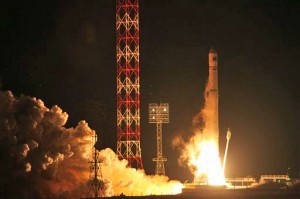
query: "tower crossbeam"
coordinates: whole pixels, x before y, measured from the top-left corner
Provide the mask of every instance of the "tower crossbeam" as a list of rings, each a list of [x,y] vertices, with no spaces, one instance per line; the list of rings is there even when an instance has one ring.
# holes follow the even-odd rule
[[[153,161],[156,162],[155,174],[158,175],[165,175],[165,169],[164,162],[168,160],[163,155],[162,132],[162,124],[165,123],[169,123],[169,105],[166,103],[162,103],[158,104],[154,103],[150,103],[152,104],[149,104],[149,123],[156,123],[156,128],[157,148],[157,153],[156,158],[153,158]]]
[[[117,70],[117,154],[119,158],[128,160],[128,165],[139,169],[143,169],[140,142],[140,85],[139,74],[140,70],[139,65],[139,0],[117,0],[116,7],[116,48]]]

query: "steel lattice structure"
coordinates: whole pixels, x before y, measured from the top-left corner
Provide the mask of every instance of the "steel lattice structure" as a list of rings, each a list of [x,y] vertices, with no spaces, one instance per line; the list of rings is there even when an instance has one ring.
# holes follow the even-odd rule
[[[149,123],[156,123],[157,143],[157,157],[152,160],[156,162],[156,167],[155,171],[156,175],[165,175],[165,169],[164,162],[168,160],[163,155],[162,132],[162,124],[165,123],[169,123],[169,104],[167,103],[162,103],[158,104],[154,103],[150,103],[149,106]]]
[[[95,146],[93,148],[92,160],[88,163],[90,163],[90,179],[88,182],[88,188],[87,197],[95,197],[93,198],[103,197],[104,195],[104,186],[103,181],[101,168],[100,163],[99,153],[96,148],[96,146]],[[96,145],[97,141],[97,135],[95,134],[94,133],[93,138],[95,144]]]
[[[139,63],[139,0],[117,0],[116,7],[116,43],[117,65],[117,154],[122,159],[127,159],[129,166],[139,169],[143,169],[141,154],[140,139],[140,104]]]

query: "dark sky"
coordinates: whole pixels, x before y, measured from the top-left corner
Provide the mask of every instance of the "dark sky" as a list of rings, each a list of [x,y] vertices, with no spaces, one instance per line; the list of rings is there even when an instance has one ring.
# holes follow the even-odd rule
[[[300,35],[299,31],[300,17],[300,1],[296,0],[187,0],[140,0],[140,31],[141,109],[141,139],[143,162],[147,174],[154,174],[154,164],[151,159],[155,156],[155,125],[149,125],[147,119],[147,103],[165,102],[170,104],[170,119],[171,123],[163,126],[164,146],[164,153],[167,158],[166,171],[171,178],[184,181],[192,178],[187,168],[179,167],[177,163],[178,152],[171,147],[171,140],[175,135],[180,134],[187,138],[192,135],[191,128],[193,116],[197,114],[203,105],[203,93],[208,73],[207,54],[211,46],[215,46],[219,54],[220,134],[220,151],[222,157],[225,146],[226,128],[231,127],[232,137],[229,149],[226,172],[228,177],[252,175],[257,177],[263,174],[285,174],[289,166],[294,177],[299,174],[299,137],[300,115],[299,111],[300,75]],[[11,90],[15,95],[24,94],[41,98],[48,107],[57,104],[70,115],[67,126],[75,126],[79,120],[90,118],[89,112],[85,110],[89,99],[96,98],[106,103],[105,118],[101,130],[102,145],[116,149],[116,90],[115,25],[115,0],[65,1],[51,0],[33,0],[4,3],[0,7],[1,50],[0,73],[2,81],[2,90]],[[91,121],[91,126],[97,129],[95,122]]]

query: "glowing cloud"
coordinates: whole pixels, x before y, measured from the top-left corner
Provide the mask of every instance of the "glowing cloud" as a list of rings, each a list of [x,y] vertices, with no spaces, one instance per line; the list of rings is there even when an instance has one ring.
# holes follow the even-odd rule
[[[122,193],[126,195],[134,195],[132,196],[147,195],[176,194],[180,193],[183,186],[180,182],[176,181],[169,181],[168,176],[159,176],[157,175],[153,176],[145,174],[143,170],[135,170],[137,169],[127,167],[127,160],[119,160],[117,156],[111,149],[107,148],[107,149],[100,151],[100,156],[103,161],[102,165],[103,177],[109,179],[112,184],[110,193],[115,195],[119,195]]]
[[[7,194],[6,198],[47,198],[51,197],[70,198],[78,198],[87,195],[87,184],[90,174],[89,162],[91,158],[94,144],[93,137],[95,133],[88,125],[85,121],[80,121],[76,128],[68,128],[64,127],[68,118],[68,114],[64,112],[56,105],[49,109],[44,104],[41,100],[31,97],[23,95],[16,97],[9,91],[5,92],[0,91],[0,185]],[[102,168],[104,189],[103,192],[105,196],[118,195],[122,193],[128,195],[172,194],[181,193],[182,184],[177,181],[171,181],[165,176],[147,176],[144,172],[127,167],[127,160],[120,161],[111,149],[106,149],[99,152],[102,160],[101,164]]]

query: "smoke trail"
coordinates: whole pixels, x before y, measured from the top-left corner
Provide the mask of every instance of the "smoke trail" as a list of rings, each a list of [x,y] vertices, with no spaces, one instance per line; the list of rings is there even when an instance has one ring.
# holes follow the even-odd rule
[[[5,92],[0,92],[0,176],[1,197],[14,198],[35,198],[64,197],[78,197],[84,194],[86,183],[89,176],[88,159],[93,145],[92,136],[95,132],[89,128],[85,121],[80,121],[77,127],[73,128],[64,128],[68,118],[67,113],[63,112],[58,106],[54,106],[50,109],[46,108],[41,100],[23,95],[16,97],[9,91]]]

